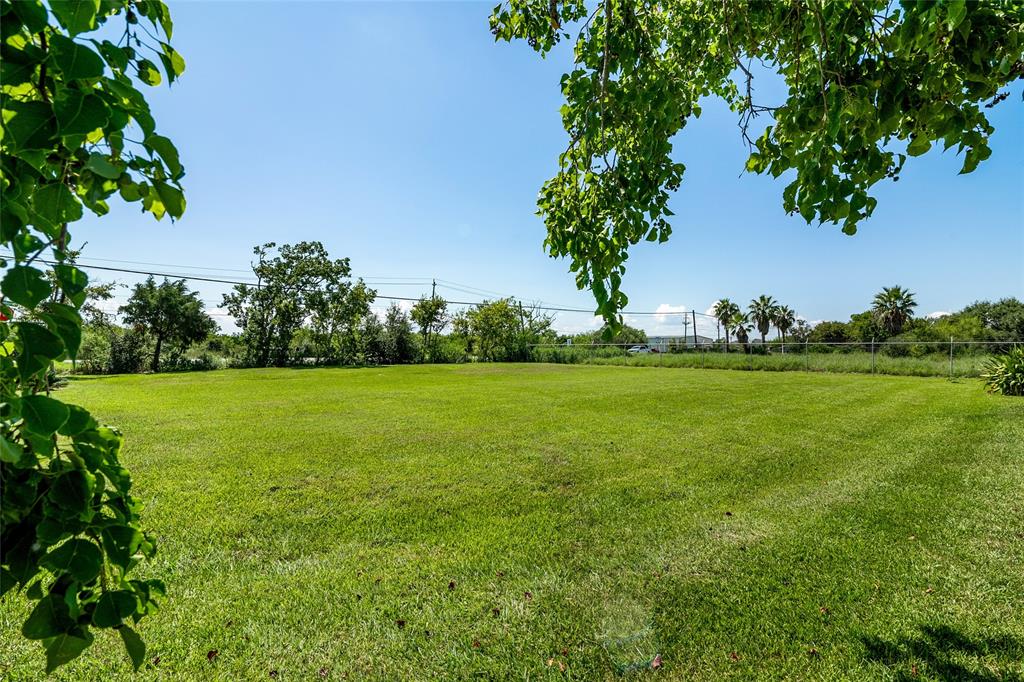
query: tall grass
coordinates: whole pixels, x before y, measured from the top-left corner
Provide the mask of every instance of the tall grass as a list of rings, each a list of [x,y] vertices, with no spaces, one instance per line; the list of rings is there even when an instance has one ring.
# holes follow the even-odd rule
[[[534,361],[551,363],[695,368],[773,371],[803,371],[886,374],[890,375],[974,377],[980,376],[989,354],[954,354],[951,372],[949,353],[935,352],[913,357],[892,357],[880,352],[873,353],[857,349],[845,350],[841,352],[806,352],[798,346],[784,354],[777,350],[771,354],[735,352],[731,353],[709,350],[692,350],[684,352],[640,354],[630,354],[622,347],[599,346],[595,347],[538,347],[534,349]]]

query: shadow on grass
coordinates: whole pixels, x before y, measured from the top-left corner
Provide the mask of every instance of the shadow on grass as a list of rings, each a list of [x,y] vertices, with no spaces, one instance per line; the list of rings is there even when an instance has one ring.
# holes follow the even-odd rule
[[[894,640],[887,640],[874,636],[862,637],[868,660],[880,663],[888,667],[896,680],[905,681],[927,679],[954,680],[966,682],[1004,682],[1023,681],[1021,663],[1024,659],[1024,642],[1011,635],[1003,634],[986,637],[974,637],[966,635],[947,625],[925,625],[919,627],[919,633]]]

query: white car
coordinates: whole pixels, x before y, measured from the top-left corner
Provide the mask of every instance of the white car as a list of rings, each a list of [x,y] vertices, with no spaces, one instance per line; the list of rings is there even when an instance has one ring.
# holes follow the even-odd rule
[[[647,346],[641,345],[636,345],[629,348],[627,352],[631,354],[647,354],[653,352],[651,348]]]

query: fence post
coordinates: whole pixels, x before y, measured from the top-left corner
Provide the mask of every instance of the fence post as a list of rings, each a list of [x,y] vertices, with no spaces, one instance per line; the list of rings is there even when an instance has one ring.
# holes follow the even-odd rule
[[[871,345],[871,373],[874,374],[875,372],[875,340],[872,336]]]
[[[809,371],[810,366],[809,359],[809,339],[805,339],[805,371]]]
[[[953,355],[953,351],[954,337],[952,336],[950,337],[949,356],[949,378],[952,379],[953,377],[953,368],[954,364]]]
[[[705,370],[705,356],[706,350],[703,344],[702,344],[700,348],[701,356],[701,368]]]

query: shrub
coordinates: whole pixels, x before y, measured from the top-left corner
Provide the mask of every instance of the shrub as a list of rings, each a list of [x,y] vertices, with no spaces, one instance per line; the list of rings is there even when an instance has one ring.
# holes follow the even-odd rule
[[[193,356],[183,355],[177,354],[161,359],[160,372],[175,372],[206,371],[218,369],[224,364],[222,360],[207,351],[201,351]]]
[[[142,332],[132,329],[124,330],[117,328],[112,328],[110,338],[110,357],[107,371],[114,374],[135,373],[142,371],[147,358],[146,337]]]
[[[1024,346],[1016,346],[1006,354],[995,356],[988,361],[981,376],[988,391],[1005,395],[1024,396]]]

